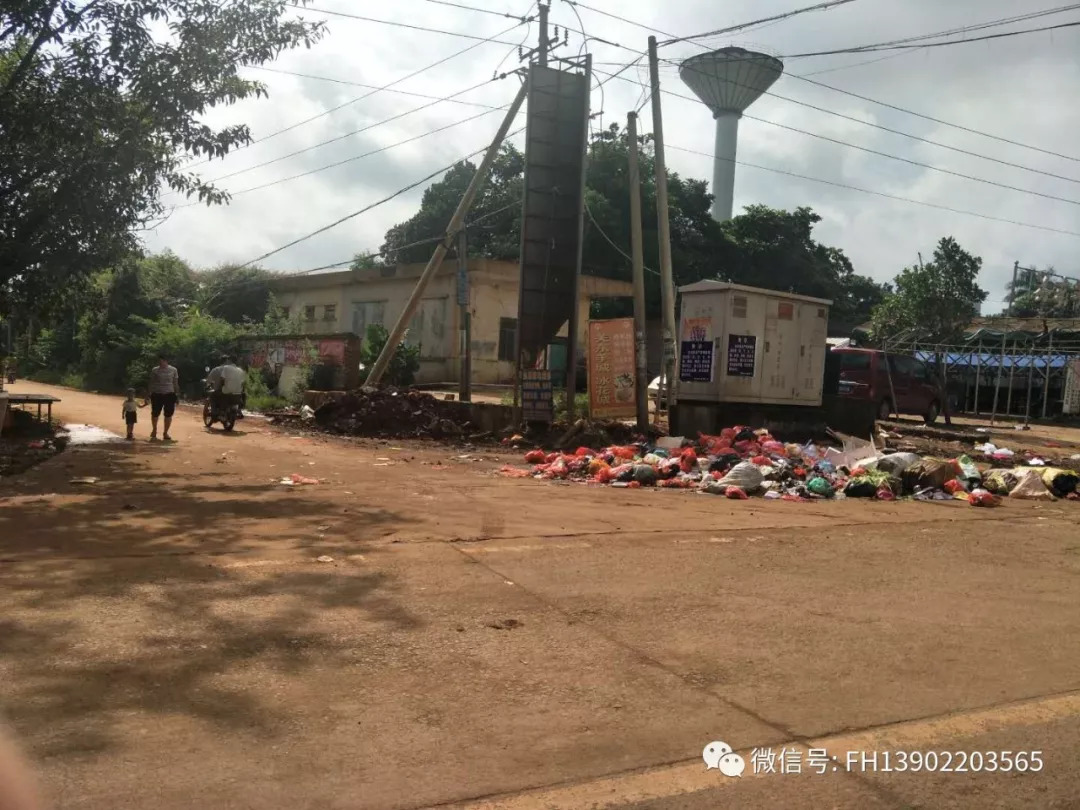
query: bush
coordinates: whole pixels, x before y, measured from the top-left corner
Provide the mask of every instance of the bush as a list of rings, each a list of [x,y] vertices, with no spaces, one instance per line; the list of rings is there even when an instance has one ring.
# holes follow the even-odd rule
[[[410,346],[403,341],[399,344],[383,378],[386,384],[396,386],[407,386],[413,383],[420,366],[420,350],[418,346]],[[366,382],[368,374],[388,340],[390,334],[382,325],[371,324],[367,328],[360,354],[360,359],[363,367],[359,374],[361,383]]]
[[[247,409],[262,412],[278,409],[288,404],[286,400],[271,393],[268,387],[262,370],[254,367],[248,370],[246,382],[247,402]]]
[[[178,371],[182,393],[193,398],[201,398],[204,392],[200,381],[206,377],[206,366],[217,366],[221,356],[231,351],[238,333],[237,327],[216,318],[196,312],[190,314],[169,318],[164,317],[149,323],[151,332],[143,343],[139,356],[129,364],[127,371],[128,384],[141,392],[146,390],[150,371],[156,365],[159,355],[165,356]]]

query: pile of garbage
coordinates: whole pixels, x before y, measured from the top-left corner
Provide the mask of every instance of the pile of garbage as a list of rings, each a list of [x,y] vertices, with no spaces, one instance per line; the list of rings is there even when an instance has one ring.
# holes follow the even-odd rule
[[[739,500],[759,495],[771,500],[804,501],[827,499],[861,498],[891,501],[905,496],[919,500],[965,500],[975,506],[994,506],[1001,496],[1047,500],[1059,498],[1079,499],[1080,473],[1048,466],[982,470],[967,454],[951,459],[924,457],[911,452],[881,452],[870,442],[837,434],[843,448],[781,442],[764,429],[755,430],[743,426],[724,429],[719,436],[700,434],[696,440],[668,437],[651,446],[643,443],[609,446],[599,450],[581,445],[574,453],[533,450],[524,455],[530,470],[506,466],[500,471],[506,476],[583,482],[627,488],[655,487],[685,489]]]
[[[445,439],[466,436],[474,427],[467,419],[468,411],[455,402],[442,400],[420,391],[388,387],[379,389],[367,388],[349,392],[339,398],[330,400],[313,410],[306,405],[296,416],[276,414],[277,421],[312,421],[321,428],[338,434],[395,438],[424,438]]]

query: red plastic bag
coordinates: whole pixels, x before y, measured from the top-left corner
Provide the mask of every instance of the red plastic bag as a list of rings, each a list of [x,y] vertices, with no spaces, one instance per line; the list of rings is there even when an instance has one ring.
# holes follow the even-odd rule
[[[565,479],[569,473],[569,469],[566,463],[563,459],[560,458],[551,464],[547,472],[551,477]]]
[[[585,447],[580,447],[576,449],[575,455],[581,457],[587,456],[598,455],[596,452],[589,448]]]
[[[525,454],[525,462],[531,464],[542,464],[546,462],[546,454],[541,450],[533,450]]]
[[[773,466],[772,461],[767,457],[763,455],[752,457],[751,461],[753,464],[761,466]]]
[[[723,428],[721,432],[721,437],[730,441],[733,441],[735,436],[738,432],[737,428]]]
[[[643,487],[642,486],[641,482],[635,480],[628,482],[627,487],[635,489]]]
[[[555,452],[551,452],[553,453],[548,453],[545,457],[545,463],[550,464],[557,460],[556,459],[560,458],[560,454]]]
[[[882,486],[877,490],[876,497],[877,500],[886,501],[896,501],[896,496],[888,486]]]
[[[982,507],[992,507],[996,506],[1001,502],[998,498],[988,491],[984,489],[975,489],[969,495],[968,499],[971,506]]]
[[[612,468],[608,466],[604,466],[597,471],[595,475],[595,480],[602,484],[607,484],[614,480],[615,474]]]
[[[965,488],[961,482],[957,479],[953,479],[944,483],[943,489],[950,494],[955,494],[959,492],[965,491]]]
[[[609,449],[616,458],[631,460],[637,456],[637,448],[633,446],[616,446]]]
[[[735,486],[728,486],[725,492],[725,496],[729,499],[746,500],[750,498],[742,488]]]
[[[697,469],[698,465],[698,457],[696,453],[693,449],[688,448],[682,452],[679,460],[681,472],[690,473]]]
[[[853,478],[864,476],[867,474],[867,470],[864,467],[858,466],[850,471],[850,477]]]

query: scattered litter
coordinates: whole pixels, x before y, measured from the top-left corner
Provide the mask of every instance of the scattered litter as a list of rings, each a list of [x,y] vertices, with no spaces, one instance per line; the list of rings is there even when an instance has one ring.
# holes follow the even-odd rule
[[[78,477],[70,479],[70,484],[91,485],[98,483],[100,479],[96,477],[88,476],[86,477]]]
[[[315,412],[309,405],[303,404],[299,411],[300,418],[305,421],[310,421],[315,419]]]
[[[512,618],[504,619],[489,623],[486,626],[492,629],[499,630],[510,630],[519,628],[524,626],[522,621]]]
[[[327,555],[323,555],[316,558],[317,561],[323,563],[330,563],[334,562],[334,557]]]
[[[281,478],[278,483],[286,486],[309,485],[314,485],[320,483],[318,479],[306,477],[295,473],[291,475]]]
[[[1009,497],[1029,500],[1056,501],[1055,495],[1047,488],[1039,471],[1034,469],[1027,469],[1022,472],[1016,485],[1009,493]]]
[[[979,488],[972,491],[968,496],[968,500],[971,505],[977,507],[991,507],[999,505],[1000,499],[985,489]]]

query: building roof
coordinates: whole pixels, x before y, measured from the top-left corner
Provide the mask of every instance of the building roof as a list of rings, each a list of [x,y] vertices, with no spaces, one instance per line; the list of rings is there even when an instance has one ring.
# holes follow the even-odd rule
[[[729,282],[714,280],[704,280],[692,284],[679,287],[678,292],[682,293],[693,292],[716,292],[731,290],[755,294],[760,294],[787,299],[832,306],[833,300],[816,298],[793,293],[754,287]]]

